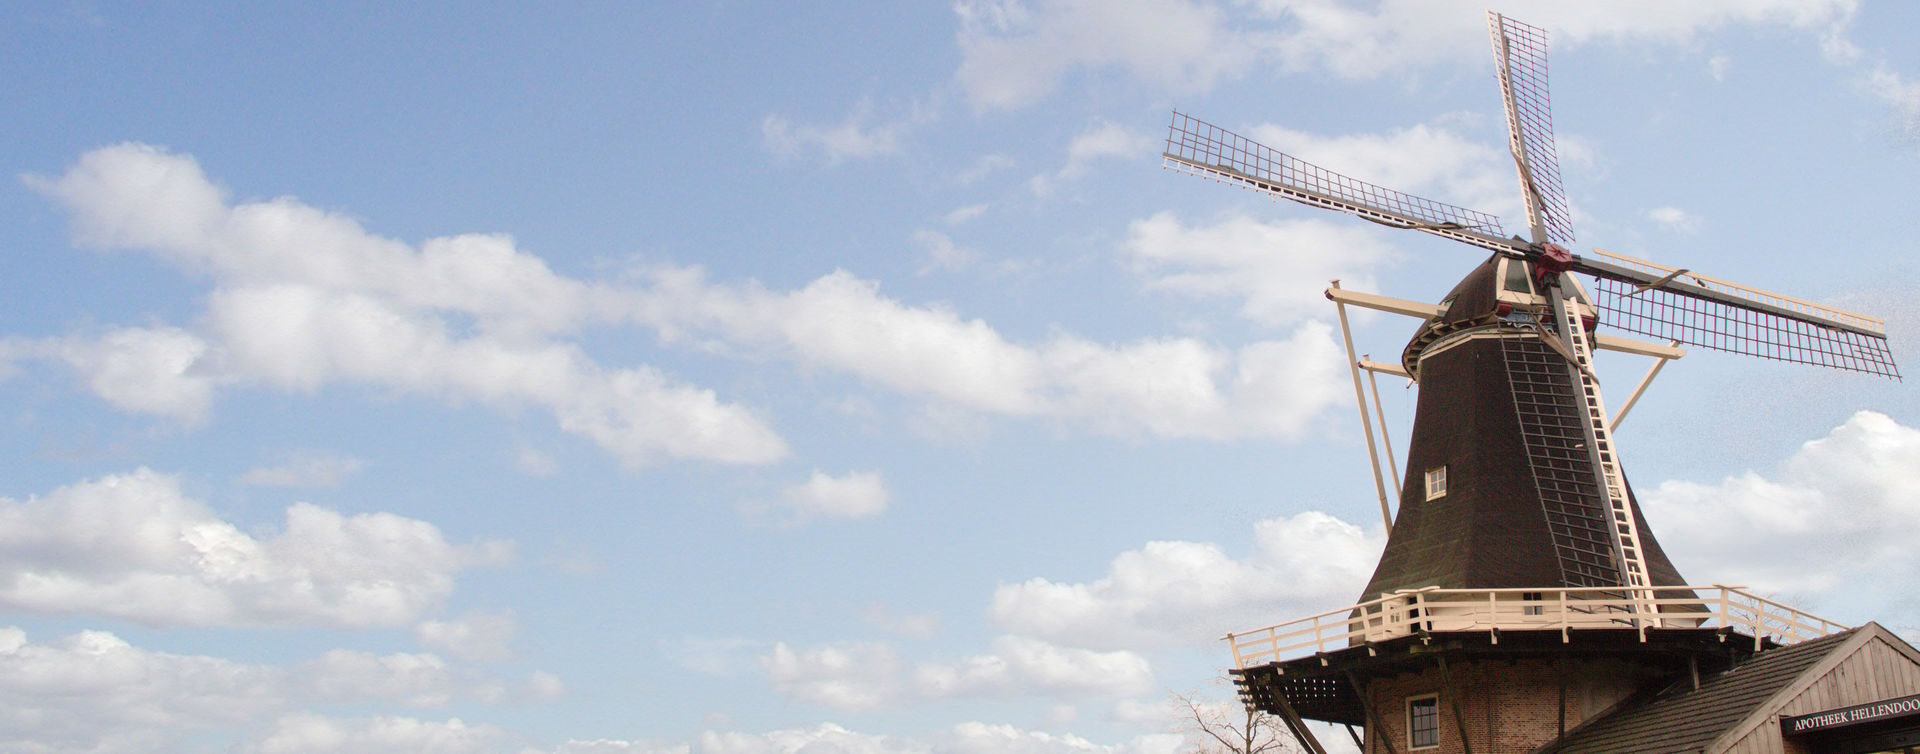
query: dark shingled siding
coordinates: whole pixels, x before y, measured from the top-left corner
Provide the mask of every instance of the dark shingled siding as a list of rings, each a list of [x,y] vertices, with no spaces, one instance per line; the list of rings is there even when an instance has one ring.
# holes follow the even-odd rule
[[[1396,520],[1380,562],[1360,598],[1371,601],[1386,592],[1432,586],[1453,589],[1510,588],[1555,588],[1585,585],[1569,582],[1554,546],[1520,429],[1507,362],[1498,339],[1468,340],[1426,357],[1420,367],[1420,391]],[[1485,322],[1494,308],[1498,266],[1491,258],[1468,275],[1450,294],[1451,304],[1439,320],[1422,331]],[[1635,502],[1633,506],[1652,583],[1673,587],[1685,583],[1658,543]],[[1432,502],[1424,500],[1425,470],[1442,465],[1448,466],[1448,493]]]

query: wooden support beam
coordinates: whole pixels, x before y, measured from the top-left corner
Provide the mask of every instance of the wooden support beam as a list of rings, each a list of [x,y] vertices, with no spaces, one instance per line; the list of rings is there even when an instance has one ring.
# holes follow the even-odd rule
[[[1285,698],[1284,694],[1275,689],[1272,697],[1281,714],[1282,719],[1299,743],[1311,754],[1327,754],[1326,750],[1306,726],[1304,721]]]
[[[1380,437],[1389,467],[1390,478],[1397,484],[1402,481],[1397,468],[1397,461],[1392,446],[1384,413],[1384,407],[1380,397],[1375,376],[1376,370],[1368,369],[1367,378],[1374,402],[1375,416],[1379,419],[1380,431]],[[1362,367],[1371,360],[1362,355]]]
[[[1401,364],[1397,363],[1380,362],[1374,361],[1369,358],[1362,358],[1358,363],[1361,368],[1373,373],[1385,373],[1403,378],[1412,379],[1410,375]]]
[[[1609,423],[1609,431],[1617,431],[1617,428],[1637,402],[1651,382],[1670,359],[1663,357],[1658,357],[1654,363],[1636,386],[1613,418]],[[1670,343],[1677,348],[1679,341],[1675,340]]]
[[[1472,754],[1473,750],[1470,744],[1463,708],[1460,701],[1459,695],[1452,682],[1444,656],[1435,656],[1441,674],[1442,688],[1452,710],[1454,719],[1459,736],[1463,754]]]
[[[1355,689],[1361,700],[1362,708],[1369,725],[1368,739],[1379,742],[1384,749],[1385,754],[1397,754],[1397,749],[1393,746],[1392,737],[1386,734],[1386,727],[1373,704],[1370,696],[1351,671],[1346,671],[1345,676],[1350,686]],[[1362,751],[1367,751],[1364,745]]]
[[[1337,303],[1349,304],[1379,311],[1426,319],[1439,316],[1444,310],[1436,304],[1426,303],[1333,287],[1326,290],[1326,296]]]
[[[1594,339],[1593,347],[1600,349],[1664,359],[1678,359],[1685,355],[1686,350],[1673,345],[1665,345],[1607,334],[1599,332]]]
[[[1351,373],[1356,401],[1363,424],[1363,431],[1371,464],[1383,522],[1383,530],[1391,532],[1393,524],[1392,516],[1374,437],[1373,426],[1364,395],[1360,377],[1359,360],[1355,354],[1343,297],[1335,294],[1344,292],[1337,279],[1332,281],[1326,292],[1329,299],[1335,301],[1348,363]],[[1385,298],[1369,294],[1357,294],[1362,297]],[[1382,420],[1382,434],[1385,434],[1384,418]]]
[[[1354,305],[1364,308],[1423,319],[1440,316],[1444,311],[1436,304],[1427,303],[1344,289],[1336,288],[1326,289],[1326,296],[1337,303]],[[1599,332],[1594,339],[1594,347],[1601,349],[1657,358],[1676,359],[1685,354],[1685,350],[1674,346],[1654,343]]]

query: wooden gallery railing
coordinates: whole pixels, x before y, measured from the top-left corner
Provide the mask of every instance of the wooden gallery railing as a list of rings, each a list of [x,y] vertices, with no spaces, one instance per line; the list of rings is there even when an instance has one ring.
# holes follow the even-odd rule
[[[1643,642],[1649,628],[1726,628],[1752,637],[1756,651],[1767,637],[1783,645],[1842,631],[1848,627],[1726,585],[1652,588],[1636,592],[1619,588],[1453,590],[1432,588],[1399,592],[1359,604],[1225,637],[1232,647],[1237,668],[1245,668],[1417,634],[1485,631],[1497,642],[1501,631],[1559,631],[1565,641],[1573,631],[1600,629],[1635,629]]]

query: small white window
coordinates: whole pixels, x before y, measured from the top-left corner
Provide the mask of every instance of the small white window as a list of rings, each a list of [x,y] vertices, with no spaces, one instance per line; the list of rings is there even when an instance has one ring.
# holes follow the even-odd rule
[[[1439,718],[1437,694],[1409,698],[1407,703],[1408,743],[1410,749],[1418,749],[1433,748],[1439,746]]]
[[[1425,500],[1431,500],[1443,497],[1447,491],[1447,467],[1443,465],[1428,469],[1425,473]]]

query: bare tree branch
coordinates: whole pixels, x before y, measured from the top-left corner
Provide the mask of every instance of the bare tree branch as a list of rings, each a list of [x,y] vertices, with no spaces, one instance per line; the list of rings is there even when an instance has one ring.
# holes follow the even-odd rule
[[[1279,754],[1298,751],[1285,737],[1285,733],[1277,718],[1246,705],[1236,699],[1226,702],[1205,701],[1192,696],[1169,692],[1182,725],[1195,740],[1188,754]]]

